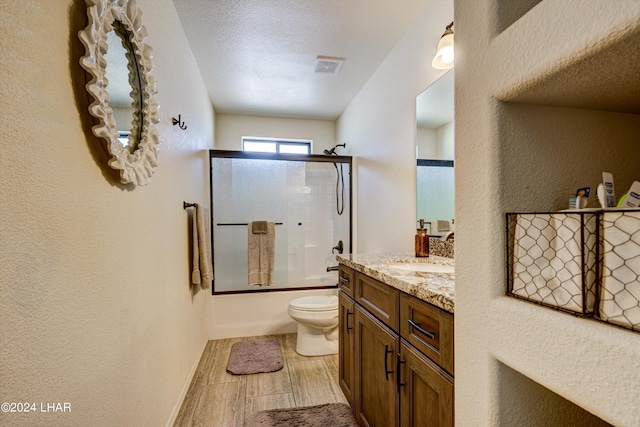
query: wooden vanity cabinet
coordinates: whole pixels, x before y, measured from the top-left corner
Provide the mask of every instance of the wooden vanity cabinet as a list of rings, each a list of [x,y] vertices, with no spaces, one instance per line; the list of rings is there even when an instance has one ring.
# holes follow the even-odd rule
[[[361,426],[397,426],[399,420],[396,367],[396,358],[398,346],[398,335],[358,305],[356,311],[356,395],[355,413],[356,419]]]
[[[338,282],[339,290],[350,297],[350,298],[355,299],[355,286],[356,280],[355,278],[356,272],[352,269],[342,264],[339,264],[338,275]]]
[[[453,332],[453,315],[346,266],[340,264],[340,277],[348,278],[348,288],[340,286],[339,307],[340,324],[339,351],[339,383],[360,426],[367,427],[450,427],[454,425]]]
[[[355,392],[355,369],[354,365],[355,359],[355,301],[342,291],[339,294],[339,384],[348,402],[352,408],[356,407],[354,398]]]
[[[414,297],[403,293],[400,298],[400,335],[416,348],[450,373],[454,374],[453,359],[453,315]]]
[[[356,275],[355,298],[356,302],[395,331],[398,331],[398,304],[400,291],[366,275],[357,273]]]
[[[401,418],[400,427],[432,426],[453,427],[454,423],[454,382],[453,378],[437,365],[403,340],[401,340],[400,349],[400,361],[399,365],[401,386],[400,386]]]

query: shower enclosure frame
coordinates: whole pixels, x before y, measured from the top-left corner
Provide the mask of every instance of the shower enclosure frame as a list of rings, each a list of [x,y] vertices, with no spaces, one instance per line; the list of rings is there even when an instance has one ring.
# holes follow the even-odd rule
[[[253,293],[292,291],[322,289],[331,289],[338,288],[338,284],[326,286],[307,286],[280,288],[259,288],[252,290],[215,291],[215,261],[214,246],[215,224],[213,205],[214,198],[213,193],[214,187],[212,169],[214,158],[223,158],[257,160],[293,161],[304,162],[324,162],[338,164],[347,164],[349,167],[348,179],[349,187],[349,195],[348,199],[349,207],[349,246],[344,248],[350,253],[352,252],[353,230],[353,208],[352,203],[353,199],[352,194],[353,183],[352,176],[352,156],[313,154],[291,154],[248,152],[231,150],[209,150],[210,204],[210,233],[213,269],[214,277],[211,288],[212,295],[223,295]]]

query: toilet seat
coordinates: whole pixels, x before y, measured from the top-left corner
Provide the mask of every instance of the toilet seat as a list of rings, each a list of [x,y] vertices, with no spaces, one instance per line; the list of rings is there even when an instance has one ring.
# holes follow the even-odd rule
[[[289,304],[289,307],[297,310],[319,312],[317,311],[330,311],[338,309],[338,297],[334,295],[335,296],[314,296],[304,297],[292,300]]]

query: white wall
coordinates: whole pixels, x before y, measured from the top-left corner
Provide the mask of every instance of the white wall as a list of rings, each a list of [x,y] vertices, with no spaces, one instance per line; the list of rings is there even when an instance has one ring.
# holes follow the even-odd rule
[[[313,153],[322,154],[323,150],[332,148],[336,143],[336,125],[335,121],[278,118],[221,114],[216,114],[215,149],[226,150],[242,150],[242,136],[297,139],[313,139]],[[340,155],[345,153],[339,147],[337,151]]]
[[[415,97],[443,73],[431,67],[431,60],[445,26],[453,20],[453,1],[443,0],[430,1],[424,12],[350,104],[338,120],[337,129],[338,141],[347,143],[349,154],[357,157],[357,168],[355,173],[354,198],[356,207],[354,211],[355,237],[354,246],[359,253],[413,251],[416,226],[416,173],[415,154],[416,148]]]
[[[454,149],[455,145],[454,140],[454,121],[442,125],[438,128],[426,128],[418,127],[416,135],[416,143],[418,151],[418,158],[422,159],[441,160],[454,160]]]
[[[616,46],[631,46],[616,58],[637,58],[640,15],[640,4],[636,1],[619,1],[614,9],[609,2],[597,0],[544,0],[499,34],[492,5],[474,0],[455,0],[456,73],[456,313],[455,336],[456,355],[456,426],[522,425],[522,414],[532,414],[527,426],[571,425],[601,425],[587,414],[564,409],[568,400],[616,426],[640,426],[640,363],[640,334],[590,320],[579,318],[505,296],[505,211],[546,211],[566,207],[567,197],[578,187],[598,184],[603,170],[613,169],[624,189],[637,174],[640,155],[638,144],[639,115],[582,109],[543,106],[555,97],[541,82],[555,81],[557,89],[571,89],[559,102],[571,102],[581,91],[572,89],[584,78],[587,95],[601,88],[615,87],[624,74],[637,76],[637,61],[627,69],[615,61],[605,61],[598,67],[590,67],[599,60],[588,56],[606,45],[602,52],[616,52]],[[496,101],[499,94],[510,90],[531,99],[546,98],[544,105],[516,104]],[[629,91],[637,88],[637,77],[627,79]],[[506,0],[497,2],[504,7],[515,4]]]
[[[454,160],[455,142],[455,137],[454,133],[455,127],[454,122],[452,121],[440,127],[436,130],[437,134],[437,138],[438,144],[440,151],[440,159],[445,160]]]
[[[28,0],[0,2],[0,88],[0,175],[0,383],[0,401],[70,402],[72,412],[60,414],[0,414],[1,425],[164,425],[170,422],[207,339],[206,320],[208,292],[189,289],[188,214],[182,207],[182,201],[208,203],[206,150],[213,147],[213,110],[171,0],[138,0],[149,35],[147,42],[154,50],[155,75],[158,85],[160,153],[158,166],[149,186],[132,188],[119,185],[99,142],[90,132],[92,121],[86,109],[85,73],[77,63],[84,50],[76,34],[87,22],[85,2],[73,0]],[[171,117],[181,114],[189,128],[185,132],[171,125]]]

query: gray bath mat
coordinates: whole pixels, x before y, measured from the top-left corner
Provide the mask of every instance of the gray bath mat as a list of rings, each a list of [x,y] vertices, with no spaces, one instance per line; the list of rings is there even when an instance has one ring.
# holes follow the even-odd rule
[[[330,403],[316,406],[259,411],[249,416],[244,427],[274,427],[279,426],[302,427],[359,427],[347,404],[339,403]]]
[[[279,341],[272,339],[265,339],[267,340],[243,341],[233,344],[227,366],[227,371],[232,374],[237,375],[242,375],[277,371],[283,368],[282,354]]]

